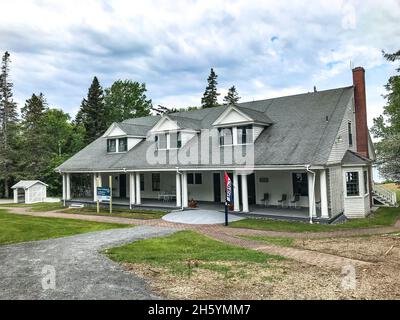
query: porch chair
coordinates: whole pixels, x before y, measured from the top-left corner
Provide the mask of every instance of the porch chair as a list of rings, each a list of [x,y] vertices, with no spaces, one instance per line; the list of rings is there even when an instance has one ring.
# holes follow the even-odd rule
[[[282,194],[282,196],[280,200],[278,200],[278,203],[280,203],[283,209],[284,205],[284,204],[287,200],[287,194]]]
[[[292,207],[297,208],[297,203],[298,203],[300,199],[300,195],[299,194],[295,194],[293,198],[290,202],[291,206],[294,206]]]
[[[264,195],[263,199],[259,200],[262,201],[263,201],[266,208],[267,206],[267,202],[269,202],[269,193],[264,193]]]

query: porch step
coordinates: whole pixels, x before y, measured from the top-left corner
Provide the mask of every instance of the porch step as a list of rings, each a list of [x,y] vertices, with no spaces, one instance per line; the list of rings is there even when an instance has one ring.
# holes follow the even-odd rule
[[[71,203],[69,206],[69,208],[83,208],[84,206],[84,204],[78,203]]]

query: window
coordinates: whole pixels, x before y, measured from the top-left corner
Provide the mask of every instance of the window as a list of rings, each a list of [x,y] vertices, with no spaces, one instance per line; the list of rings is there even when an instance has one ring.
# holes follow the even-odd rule
[[[143,191],[144,191],[145,187],[144,180],[144,174],[140,174],[140,190]]]
[[[294,173],[292,174],[293,188],[293,194],[298,194],[301,196],[308,196],[308,186],[307,173]]]
[[[116,139],[108,139],[107,142],[107,152],[116,152]]]
[[[357,172],[346,172],[346,184],[347,196],[359,196],[359,173]]]
[[[349,144],[351,147],[353,143],[352,130],[352,126],[351,122],[348,122],[348,134]]]
[[[118,152],[126,152],[127,150],[127,138],[119,138],[121,139],[117,139],[119,140],[118,147]]]
[[[160,191],[160,173],[153,173],[152,176],[152,190],[155,191]]]
[[[177,148],[181,148],[182,143],[181,138],[181,132],[177,132],[169,134],[170,136],[170,148],[174,149]]]
[[[156,148],[159,149],[166,149],[167,147],[167,138],[165,134],[160,134],[155,137],[156,144]]]
[[[187,183],[190,184],[202,184],[202,174],[200,173],[188,173],[187,176]]]
[[[253,142],[252,125],[247,125],[249,126],[243,126],[237,127],[237,143],[240,144],[248,144]]]
[[[368,176],[367,171],[363,171],[364,185],[364,194],[368,194]]]
[[[220,144],[221,146],[226,145],[231,145],[233,144],[232,133],[232,128],[220,128],[218,129],[219,131]]]
[[[200,173],[196,173],[195,176],[195,184],[202,184],[202,174]]]

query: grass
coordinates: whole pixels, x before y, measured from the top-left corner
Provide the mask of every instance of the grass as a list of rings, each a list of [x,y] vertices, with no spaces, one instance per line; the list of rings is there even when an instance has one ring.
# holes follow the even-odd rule
[[[188,269],[188,261],[196,261],[201,262],[195,267],[218,270],[225,272],[227,271],[226,267],[217,266],[214,262],[228,261],[241,262],[264,263],[269,260],[281,260],[283,257],[267,254],[253,250],[238,247],[222,243],[192,231],[180,231],[165,237],[142,240],[119,247],[106,250],[107,255],[113,260],[118,262],[133,263],[140,263],[152,265],[160,267],[165,267],[174,272],[181,272]]]
[[[138,219],[145,219],[143,220],[152,219],[159,219],[167,213],[167,211],[155,210],[128,209],[120,208],[113,208],[113,212],[111,215],[108,208],[100,208],[100,212],[98,213],[96,207],[85,207],[83,208],[78,208],[70,209],[63,211],[66,213],[77,214],[94,215],[107,216],[118,217]]]
[[[101,223],[70,219],[52,218],[27,216],[23,215],[10,214],[5,209],[0,209],[0,244],[5,244],[53,238],[67,236],[89,232],[96,231],[127,227],[127,225],[108,223]]]
[[[47,211],[51,211],[56,210],[64,208],[63,207],[61,202],[41,202],[43,203],[25,204],[21,204],[23,203],[17,204],[12,203],[10,204],[0,204],[0,207],[27,207],[31,208],[31,211],[39,212],[40,211],[46,212]]]
[[[393,225],[400,217],[400,208],[388,208],[380,208],[373,214],[366,218],[360,219],[352,219],[343,224],[334,225],[314,224],[299,222],[293,222],[262,219],[246,219],[230,223],[230,227],[263,230],[294,232],[317,232],[332,231],[354,229],[361,228],[380,227]]]
[[[295,239],[291,238],[281,237],[273,237],[259,236],[239,235],[240,238],[257,241],[260,241],[279,246],[284,247],[292,247],[294,243]]]

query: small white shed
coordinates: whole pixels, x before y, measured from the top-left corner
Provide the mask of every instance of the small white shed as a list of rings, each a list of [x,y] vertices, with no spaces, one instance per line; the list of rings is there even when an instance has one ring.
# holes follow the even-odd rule
[[[47,187],[48,185],[38,180],[22,180],[12,186],[13,191],[14,195],[14,203],[24,203],[28,204],[40,202],[44,202],[47,196]]]

